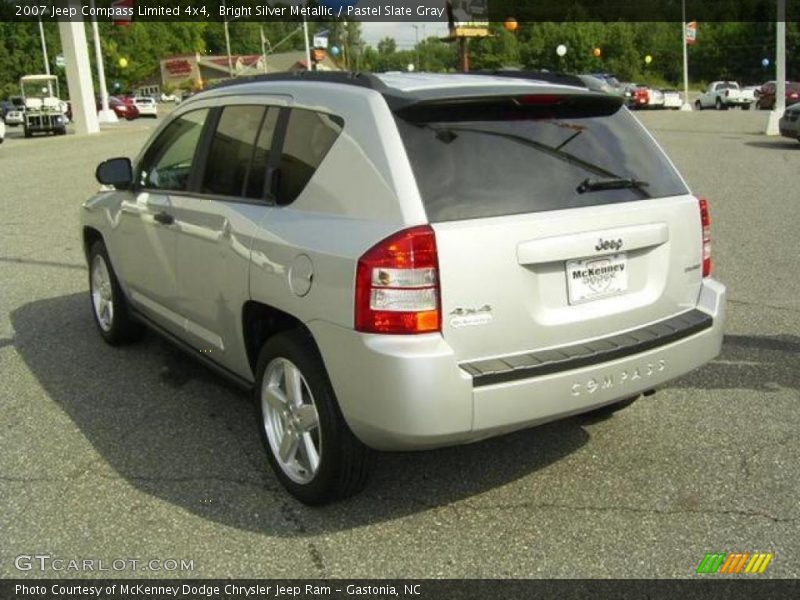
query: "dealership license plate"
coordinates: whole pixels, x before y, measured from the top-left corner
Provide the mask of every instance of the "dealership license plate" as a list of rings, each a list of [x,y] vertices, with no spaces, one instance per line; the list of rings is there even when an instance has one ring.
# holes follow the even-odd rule
[[[566,273],[568,289],[568,299],[570,304],[578,304],[624,293],[627,291],[628,283],[627,254],[623,253],[619,254],[566,261]]]

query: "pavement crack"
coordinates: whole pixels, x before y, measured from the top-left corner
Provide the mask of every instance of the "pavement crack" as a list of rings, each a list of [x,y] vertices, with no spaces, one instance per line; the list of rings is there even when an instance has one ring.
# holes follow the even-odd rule
[[[764,511],[735,509],[719,509],[713,510],[691,509],[680,509],[676,510],[622,506],[608,506],[576,505],[557,503],[520,502],[522,503],[490,504],[476,506],[468,503],[461,506],[473,511],[486,510],[499,510],[503,511],[525,509],[550,509],[595,512],[613,512],[637,514],[676,515],[699,515],[712,516],[716,515],[737,516],[767,519],[776,523],[790,523],[798,521],[798,517],[781,517]]]
[[[792,307],[772,305],[758,302],[752,302],[743,300],[731,299],[727,299],[730,304],[740,305],[762,309],[765,308],[775,310],[786,311],[796,313],[800,313],[800,309]]]

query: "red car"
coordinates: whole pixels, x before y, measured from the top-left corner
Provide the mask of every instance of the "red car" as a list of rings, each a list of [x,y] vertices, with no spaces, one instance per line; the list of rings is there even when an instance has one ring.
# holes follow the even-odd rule
[[[641,86],[637,84],[628,84],[625,90],[626,102],[627,106],[632,109],[644,108],[649,104],[650,98],[650,89],[645,86]]]
[[[115,96],[109,96],[109,108],[113,110],[119,119],[132,120],[139,117],[139,111],[135,105],[127,103]],[[97,110],[101,110],[102,103],[98,97],[96,104]]]
[[[775,94],[776,84],[773,80],[762,85],[758,93],[758,97],[756,101],[756,106],[758,109],[771,110],[775,108]],[[788,106],[800,102],[800,82],[792,82],[786,81],[785,104]]]

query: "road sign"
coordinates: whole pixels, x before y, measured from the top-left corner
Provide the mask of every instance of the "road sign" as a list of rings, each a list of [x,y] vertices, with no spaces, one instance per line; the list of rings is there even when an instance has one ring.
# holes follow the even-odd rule
[[[693,22],[686,23],[685,30],[685,39],[687,44],[695,44],[697,37],[697,22]]]

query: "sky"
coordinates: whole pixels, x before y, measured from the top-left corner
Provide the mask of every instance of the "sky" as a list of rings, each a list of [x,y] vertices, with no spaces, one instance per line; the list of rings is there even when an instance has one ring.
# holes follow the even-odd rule
[[[417,32],[413,26],[418,26],[418,35],[420,40],[430,36],[445,37],[448,33],[447,22],[437,22],[430,21],[426,22],[361,22],[362,37],[366,44],[375,47],[380,40],[387,36],[395,39],[399,49],[410,49],[414,47],[417,37]]]

